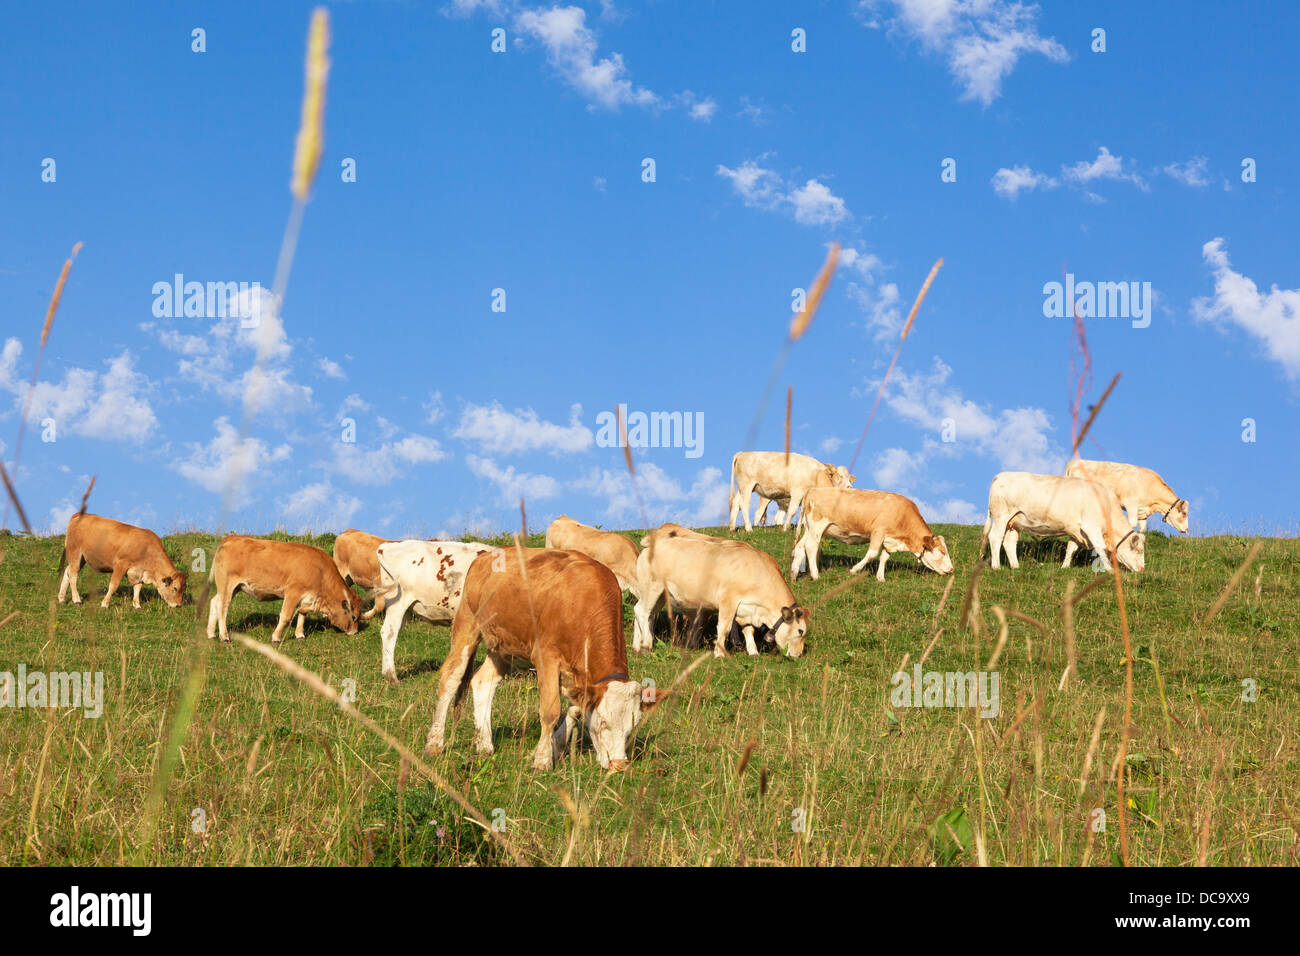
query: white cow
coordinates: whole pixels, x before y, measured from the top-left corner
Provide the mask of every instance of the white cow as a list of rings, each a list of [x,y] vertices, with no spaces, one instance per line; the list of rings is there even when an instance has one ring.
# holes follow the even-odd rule
[[[992,568],[999,568],[1003,546],[1011,568],[1018,568],[1016,546],[1020,532],[1041,537],[1067,536],[1069,540],[1062,567],[1069,566],[1078,547],[1083,546],[1098,552],[1103,570],[1111,571],[1108,548],[1115,546],[1120,564],[1134,572],[1143,572],[1145,536],[1131,529],[1113,493],[1101,483],[1084,479],[1017,472],[1001,472],[991,482],[984,536],[991,548]]]
[[[777,502],[783,530],[787,529],[794,510],[799,507],[808,490],[818,487],[850,487],[855,478],[845,467],[826,464],[806,455],[791,453],[787,464],[785,452],[739,452],[733,456],[731,476],[729,528],[735,531],[737,514],[743,514],[746,531],[752,531],[749,507],[752,492],[759,495],[759,505],[756,514],[761,525],[766,523],[766,512],[769,501]]]
[[[1162,515],[1165,521],[1180,532],[1187,533],[1189,529],[1189,505],[1185,499],[1179,498],[1159,474],[1149,468],[1123,463],[1073,459],[1067,467],[1067,476],[1094,480],[1106,485],[1116,496],[1127,515],[1130,527],[1136,526],[1139,531],[1146,533],[1147,518],[1157,514]]]
[[[384,600],[385,613],[381,631],[383,676],[391,685],[398,683],[394,661],[396,644],[402,623],[408,610],[434,623],[451,623],[461,601],[465,576],[471,564],[482,553],[501,550],[479,542],[404,540],[383,543],[376,550],[380,568],[380,583],[376,593]]]

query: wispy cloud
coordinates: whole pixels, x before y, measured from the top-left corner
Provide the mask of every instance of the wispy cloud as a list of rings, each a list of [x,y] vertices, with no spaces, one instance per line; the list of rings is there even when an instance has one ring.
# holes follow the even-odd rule
[[[1208,170],[1208,161],[1206,157],[1196,156],[1182,163],[1172,163],[1162,167],[1165,174],[1190,187],[1203,187],[1209,185]]]
[[[788,210],[798,223],[809,225],[834,225],[851,218],[846,203],[816,178],[808,179],[802,186],[790,183],[772,169],[766,168],[751,160],[747,160],[735,169],[719,164],[715,174],[729,181],[737,195],[741,197],[746,206],[767,210]]]
[[[587,450],[595,442],[592,430],[582,423],[582,407],[579,403],[571,406],[569,424],[561,425],[541,419],[533,409],[516,409],[513,413],[495,402],[488,406],[467,404],[456,428],[450,433],[453,437],[479,445],[484,450],[496,453],[516,453],[539,450],[554,454],[573,453]]]
[[[1202,246],[1203,261],[1210,267],[1215,279],[1214,296],[1195,299],[1192,305],[1193,315],[1199,320],[1217,323],[1222,327],[1230,324],[1240,327],[1261,344],[1269,357],[1280,364],[1290,379],[1300,378],[1300,289],[1280,289],[1275,283],[1268,293],[1262,293],[1252,279],[1232,269],[1222,237],[1217,237]]]
[[[1057,181],[1050,176],[1033,170],[1027,166],[1016,166],[1009,168],[1001,168],[996,172],[991,181],[995,191],[999,196],[1014,201],[1022,191],[1032,191],[1039,188],[1051,189],[1057,187]]]
[[[1009,0],[860,0],[857,9],[860,19],[871,29],[886,26],[920,42],[924,48],[945,58],[949,71],[962,90],[962,100],[977,100],[986,107],[1001,95],[1003,81],[1014,69],[1022,56],[1035,53],[1057,63],[1067,62],[1070,58],[1064,47],[1053,38],[1041,36],[1038,31],[1039,6]]]

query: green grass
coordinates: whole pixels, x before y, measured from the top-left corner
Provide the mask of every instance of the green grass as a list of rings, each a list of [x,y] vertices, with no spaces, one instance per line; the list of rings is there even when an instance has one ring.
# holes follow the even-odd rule
[[[862,549],[827,544],[819,583],[800,578],[795,595],[814,611],[804,658],[736,655],[702,664],[636,737],[630,771],[602,772],[584,741],[553,772],[533,773],[529,759],[539,731],[535,677],[520,668],[501,685],[492,717],[498,752],[485,760],[473,755],[468,705],[453,724],[447,752],[429,762],[491,819],[504,819],[505,835],[531,862],[598,864],[974,864],[980,843],[991,864],[1110,865],[1118,860],[1117,759],[1124,702],[1124,654],[1113,583],[1107,580],[1075,607],[1078,676],[1067,691],[1056,690],[1066,662],[1060,607],[1067,580],[1081,588],[1096,578],[1088,566],[1059,570],[1063,542],[1022,543],[1022,569],[983,572],[978,593],[985,635],[960,626],[959,615],[979,544],[979,528],[943,526],[958,569],[952,591],[936,621],[946,579],[922,570],[911,556],[892,557],[883,585],[869,575],[823,604]],[[149,587],[137,612],[124,585],[107,612],[98,607],[108,576],[82,570],[83,606],[52,606],[61,539],[0,538],[0,621],[0,669],[103,671],[106,701],[102,718],[86,719],[79,710],[0,709],[0,864],[489,864],[506,859],[452,803],[366,729],[258,654],[196,639],[196,607],[169,610]],[[1128,765],[1130,862],[1151,865],[1296,864],[1300,821],[1300,540],[1271,538],[1218,618],[1205,628],[1198,622],[1246,555],[1249,538],[1169,538],[1149,536],[1146,574],[1123,577],[1136,662]],[[286,640],[284,651],[333,685],[356,680],[356,705],[419,753],[432,715],[434,690],[450,629],[408,620],[397,647],[400,687],[388,688],[379,674],[379,619],[351,638],[310,619],[305,641]],[[994,604],[1035,617],[1046,632],[1014,618],[999,662],[1001,714],[985,721],[966,709],[891,709],[890,677],[907,654],[913,664],[942,627],[926,670],[981,670],[998,634]],[[145,805],[195,648],[203,644],[206,676],[151,838],[144,842]],[[664,642],[630,661],[631,674],[665,687],[697,653]],[[279,605],[238,597],[230,626],[267,642]],[[744,537],[788,567],[791,536],[770,528]],[[164,540],[177,561],[214,544],[212,536],[184,533]],[[1084,793],[1079,785],[1096,719],[1106,713]],[[1089,830],[1092,808],[1106,811],[1106,831]],[[1258,685],[1258,700],[1242,701],[1245,679]],[[743,774],[736,769],[749,741],[757,741]],[[196,808],[207,816],[204,833],[191,827]],[[1152,660],[1164,681],[1167,721]]]

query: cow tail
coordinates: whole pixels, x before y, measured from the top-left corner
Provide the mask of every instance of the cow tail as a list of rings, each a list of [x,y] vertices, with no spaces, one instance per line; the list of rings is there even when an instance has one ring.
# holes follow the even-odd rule
[[[733,454],[730,473],[729,492],[729,496],[727,508],[729,519],[736,493],[736,479],[737,461],[739,453]]]
[[[462,677],[457,687],[453,701],[453,712],[458,713],[459,709],[469,687],[473,674],[476,673],[477,668],[473,667],[473,663],[471,659],[470,665],[465,667]]]
[[[986,513],[986,520],[984,524],[979,553],[977,557],[977,563],[983,560],[989,539],[989,535],[991,528],[991,512]]]

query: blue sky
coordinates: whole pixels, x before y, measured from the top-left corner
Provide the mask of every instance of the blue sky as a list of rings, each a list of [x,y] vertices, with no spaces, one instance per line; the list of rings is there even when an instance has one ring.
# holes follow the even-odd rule
[[[998,0],[736,4],[599,2],[571,5],[468,1],[334,3],[325,150],[285,301],[252,333],[232,319],[155,316],[155,282],[271,282],[284,225],[310,3],[10,5],[0,17],[0,451],[9,465],[47,301],[69,248],[82,241],[45,354],[17,483],[35,527],[57,533],[95,473],[92,510],[159,529],[216,528],[231,459],[244,461],[243,492],[227,526],[247,530],[363,527],[392,537],[516,528],[521,493],[534,528],[561,512],[610,528],[643,524],[619,450],[599,444],[597,415],[616,406],[703,415],[702,455],[671,447],[635,449],[646,520],[720,521],[731,455],[741,447],[791,317],[792,289],[809,285],[834,240],[846,250],[827,299],[784,367],[755,447],[781,448],[785,386],[794,386],[793,449],[847,465],[909,307],[933,261],[944,257],[855,468],[859,485],[907,493],[931,520],[982,521],[990,478],[1002,469],[1061,471],[1069,448],[1070,319],[1044,316],[1045,282],[1150,282],[1154,303],[1145,329],[1126,318],[1088,318],[1093,402],[1116,371],[1124,372],[1082,452],[1154,467],[1191,504],[1193,530],[1295,534],[1300,355],[1295,36],[1300,12],[1293,4],[1159,4],[1017,5]],[[259,341],[269,356],[253,430],[240,445],[243,388]],[[490,50],[496,27],[505,30],[506,52]]]

